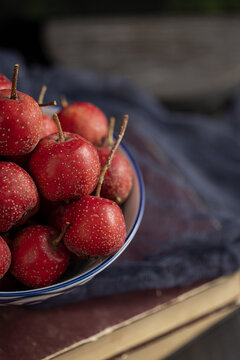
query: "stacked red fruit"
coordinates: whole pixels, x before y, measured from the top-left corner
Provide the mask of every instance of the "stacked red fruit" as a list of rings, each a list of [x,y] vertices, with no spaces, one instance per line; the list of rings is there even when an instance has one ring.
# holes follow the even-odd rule
[[[101,145],[108,133],[108,124],[107,119],[104,113],[96,106],[90,103],[84,102],[77,102],[69,104],[69,106],[65,99],[63,108],[58,114],[59,119],[63,130],[69,132],[76,133],[88,140],[92,143],[97,146]]]
[[[9,278],[14,290],[18,281],[28,287],[37,288],[52,284],[65,272],[73,258],[96,257],[106,257],[114,254],[122,247],[126,238],[126,226],[120,205],[128,198],[132,185],[132,173],[128,160],[116,151],[127,127],[128,115],[124,116],[120,133],[114,144],[112,139],[113,127],[108,125],[107,119],[103,112],[93,104],[80,102],[68,105],[51,119],[42,113],[40,106],[56,103],[42,104],[46,87],[42,88],[38,103],[30,96],[16,90],[19,65],[14,66],[14,73],[12,82],[0,74],[0,242],[0,289],[12,290],[7,283]]]
[[[126,158],[120,153],[117,150],[111,162],[111,165],[107,171],[104,178],[104,182],[101,188],[101,196],[115,201],[119,205],[125,202],[128,197],[132,187],[133,181],[132,173],[131,168]],[[107,160],[114,142],[113,139],[113,135],[115,122],[115,118],[112,117],[110,120],[109,133],[107,141],[105,145],[100,147],[97,149],[100,161],[101,167],[102,169],[105,165]]]
[[[11,83],[9,79],[2,74],[0,74],[0,89],[11,89],[12,84]]]
[[[0,90],[0,155],[24,155],[31,152],[36,146],[40,139],[42,127],[42,114],[38,104],[32,97],[16,90],[18,67],[18,65],[15,65],[13,81],[11,89],[4,89]]]

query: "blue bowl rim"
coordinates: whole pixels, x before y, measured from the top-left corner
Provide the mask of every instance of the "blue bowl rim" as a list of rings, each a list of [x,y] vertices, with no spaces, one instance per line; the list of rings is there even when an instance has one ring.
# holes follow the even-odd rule
[[[10,298],[17,297],[27,297],[47,294],[58,290],[62,290],[67,289],[70,285],[71,289],[73,284],[78,285],[78,283],[89,278],[90,279],[106,268],[108,266],[125,250],[132,240],[138,229],[140,225],[143,216],[145,204],[145,190],[143,178],[140,169],[131,152],[125,144],[122,141],[120,146],[121,146],[128,156],[129,157],[136,172],[139,184],[140,192],[140,202],[138,212],[133,226],[125,241],[124,245],[121,248],[117,253],[109,257],[97,266],[83,274],[76,277],[70,280],[66,280],[58,284],[54,284],[49,286],[37,289],[24,290],[20,291],[10,291],[0,292],[0,297]]]

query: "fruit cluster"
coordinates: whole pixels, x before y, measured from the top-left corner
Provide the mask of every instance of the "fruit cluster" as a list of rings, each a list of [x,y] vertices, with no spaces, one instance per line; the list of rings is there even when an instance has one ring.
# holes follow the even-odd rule
[[[132,187],[132,171],[127,160],[117,149],[127,126],[128,116],[124,115],[121,129],[116,142],[113,141],[114,120],[112,117],[109,125],[106,117],[102,111],[93,104],[82,102],[69,104],[62,98],[62,110],[52,118],[42,113],[41,106],[55,104],[54,103],[42,104],[46,88],[43,86],[37,103],[30,95],[16,91],[19,65],[15,64],[12,83],[4,76],[0,74],[0,247],[0,288],[5,290],[8,286],[7,279],[16,279],[26,286],[36,288],[49,285],[56,281],[68,267],[73,258],[104,257],[114,254],[121,248],[126,238],[126,226],[120,206],[127,199]]]

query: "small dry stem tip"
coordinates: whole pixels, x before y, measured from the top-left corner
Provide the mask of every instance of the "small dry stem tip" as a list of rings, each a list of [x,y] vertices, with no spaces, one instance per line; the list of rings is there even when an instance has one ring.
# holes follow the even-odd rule
[[[47,103],[42,104],[44,103],[39,103],[40,108],[41,107],[48,106],[56,106],[57,104],[57,103],[55,100]]]
[[[45,85],[43,85],[40,92],[38,100],[38,104],[41,105],[43,104],[43,101],[47,88]]]
[[[63,95],[61,95],[60,99],[61,105],[63,108],[68,106],[68,102],[65,96]]]
[[[67,222],[64,228],[58,237],[53,240],[52,243],[53,246],[56,247],[59,245],[65,235],[68,228],[70,224],[71,223]]]
[[[17,82],[18,76],[19,64],[15,64],[14,69],[12,83],[11,92],[11,96],[10,98],[14,100],[16,100],[16,94]]]
[[[63,132],[62,129],[58,116],[55,112],[53,115],[53,118],[57,126],[59,135],[59,140],[62,141],[60,142],[65,141],[65,137]]]
[[[109,129],[107,141],[107,145],[108,147],[112,147],[114,143],[113,135],[114,135],[115,119],[116,118],[112,117],[110,119]]]

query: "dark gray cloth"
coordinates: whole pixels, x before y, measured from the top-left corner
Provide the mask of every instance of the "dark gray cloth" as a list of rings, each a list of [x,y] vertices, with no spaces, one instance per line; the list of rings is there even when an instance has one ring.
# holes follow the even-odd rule
[[[0,53],[0,72],[11,78],[14,63],[20,62],[19,89],[37,98],[42,84],[46,84],[48,89],[45,101],[58,100],[62,93],[71,101],[90,101],[100,107],[107,115],[119,118],[125,113],[130,114],[131,128],[136,130],[140,140],[146,138],[150,139],[169,158],[190,188],[198,194],[206,208],[202,211],[192,210],[185,200],[184,206],[176,202],[176,206],[168,203],[167,196],[163,201],[157,192],[153,193],[150,184],[158,176],[164,176],[168,180],[168,173],[162,171],[159,164],[131,144],[128,144],[139,162],[148,172],[143,172],[146,185],[146,207],[154,203],[154,209],[159,209],[159,227],[161,227],[161,215],[164,211],[185,211],[186,230],[177,235],[169,230],[174,224],[174,216],[168,228],[167,242],[160,241],[157,227],[156,232],[148,230],[148,223],[154,215],[157,221],[158,211],[154,214],[145,213],[143,220],[143,231],[140,230],[133,242],[144,243],[159,242],[158,248],[154,247],[154,251],[138,261],[122,257],[88,283],[80,287],[72,294],[60,297],[58,303],[83,299],[90,297],[139,289],[185,286],[195,281],[231,273],[240,267],[240,141],[239,137],[240,109],[237,97],[233,106],[225,116],[225,120],[212,118],[204,115],[170,112],[151,96],[143,92],[127,81],[112,75],[103,75],[82,71],[75,71],[58,66],[45,68],[40,66],[26,68],[19,54],[2,51]],[[221,224],[221,228],[191,233],[191,222],[201,215],[206,219],[215,219]],[[169,172],[169,181],[174,182],[174,177]]]

